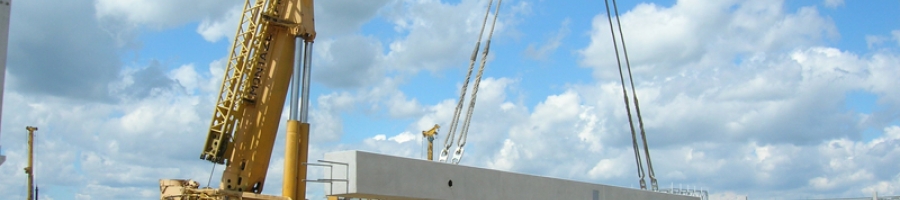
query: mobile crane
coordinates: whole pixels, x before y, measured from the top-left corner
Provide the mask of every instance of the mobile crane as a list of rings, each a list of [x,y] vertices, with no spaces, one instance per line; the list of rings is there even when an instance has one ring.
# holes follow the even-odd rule
[[[251,199],[305,199],[305,188],[306,166],[302,164],[308,157],[308,142],[310,126],[307,121],[312,45],[316,35],[314,23],[313,0],[247,0],[244,5],[241,19],[235,36],[208,134],[200,158],[218,164],[225,165],[219,188],[199,188],[197,181],[177,179],[160,179],[161,200]],[[287,125],[284,176],[282,196],[262,195],[268,168],[289,84],[291,89],[290,115]],[[295,50],[302,44],[303,50]]]

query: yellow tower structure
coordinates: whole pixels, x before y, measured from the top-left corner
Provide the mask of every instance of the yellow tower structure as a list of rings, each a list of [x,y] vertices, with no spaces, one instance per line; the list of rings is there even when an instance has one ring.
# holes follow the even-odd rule
[[[427,159],[429,160],[433,160],[433,141],[435,137],[438,133],[438,129],[441,127],[437,124],[435,124],[434,127],[427,131],[423,131],[422,134],[428,141],[428,145],[427,154],[428,152]]]
[[[34,186],[33,188],[34,180],[33,155],[34,149],[34,132],[39,128],[31,126],[27,126],[26,129],[28,131],[27,135],[28,141],[27,140],[28,146],[28,160],[27,167],[23,169],[27,175],[27,188],[28,190],[27,195],[27,199],[30,200],[34,199]]]

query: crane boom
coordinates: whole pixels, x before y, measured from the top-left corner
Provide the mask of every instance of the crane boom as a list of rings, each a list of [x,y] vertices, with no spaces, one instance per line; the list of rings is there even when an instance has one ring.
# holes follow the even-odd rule
[[[295,62],[294,55],[296,48],[295,38],[300,38],[310,47],[316,35],[313,17],[313,0],[247,0],[244,5],[241,19],[234,40],[215,107],[207,137],[200,158],[212,162],[225,165],[218,193],[227,196],[231,194],[250,193],[258,194],[262,192],[274,144]],[[190,181],[165,179],[160,181],[164,199],[167,196],[162,184],[167,184],[196,189],[196,184]],[[305,155],[307,149],[293,148]],[[308,136],[308,124],[305,124],[304,134]],[[189,196],[182,193],[175,195]]]

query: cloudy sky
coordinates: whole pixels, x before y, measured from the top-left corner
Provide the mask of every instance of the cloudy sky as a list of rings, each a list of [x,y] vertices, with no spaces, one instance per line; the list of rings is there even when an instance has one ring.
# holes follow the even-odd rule
[[[701,187],[715,194],[734,194],[766,199],[789,199],[866,196],[875,193],[900,196],[900,69],[900,0],[853,1],[833,0],[660,0],[619,2],[621,19],[656,173],[662,187]],[[0,168],[0,195],[16,199],[25,197],[25,126],[37,126],[36,175],[42,199],[157,199],[159,178],[191,178],[206,186],[213,165],[199,158],[242,1],[195,0],[15,0],[12,8],[0,145],[8,160]],[[638,186],[625,107],[603,1],[505,0],[501,8],[469,135],[463,165],[627,187]],[[327,152],[355,149],[423,159],[421,133],[435,124],[444,125],[435,146],[443,145],[488,0],[333,0],[315,2],[318,37],[315,46],[310,116],[312,125],[310,160],[318,160]],[[280,194],[284,139],[278,139],[264,193]],[[322,198],[323,186],[313,184],[307,192],[311,199]],[[323,172],[312,169],[309,178],[320,178]],[[218,177],[223,167],[217,167],[212,176]]]

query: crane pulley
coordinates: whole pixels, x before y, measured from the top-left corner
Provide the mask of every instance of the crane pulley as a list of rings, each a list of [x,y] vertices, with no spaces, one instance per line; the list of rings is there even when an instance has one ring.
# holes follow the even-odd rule
[[[496,21],[499,14],[499,10],[502,0],[498,0],[491,28],[482,54],[482,58],[478,73],[476,77],[472,93],[470,98],[465,120],[462,125],[462,129],[458,138],[458,144],[451,161],[454,165],[459,163],[464,152],[468,130],[475,105],[477,97],[478,88],[485,68],[487,55],[488,55],[492,36],[496,25]],[[494,0],[490,0],[488,4],[476,44],[472,54],[466,78],[463,84],[458,102],[452,120],[449,133],[445,139],[445,144],[444,148],[441,152],[439,162],[446,162],[449,157],[449,151],[453,143],[453,139],[458,123],[469,81],[471,77],[480,47],[481,38]]]

